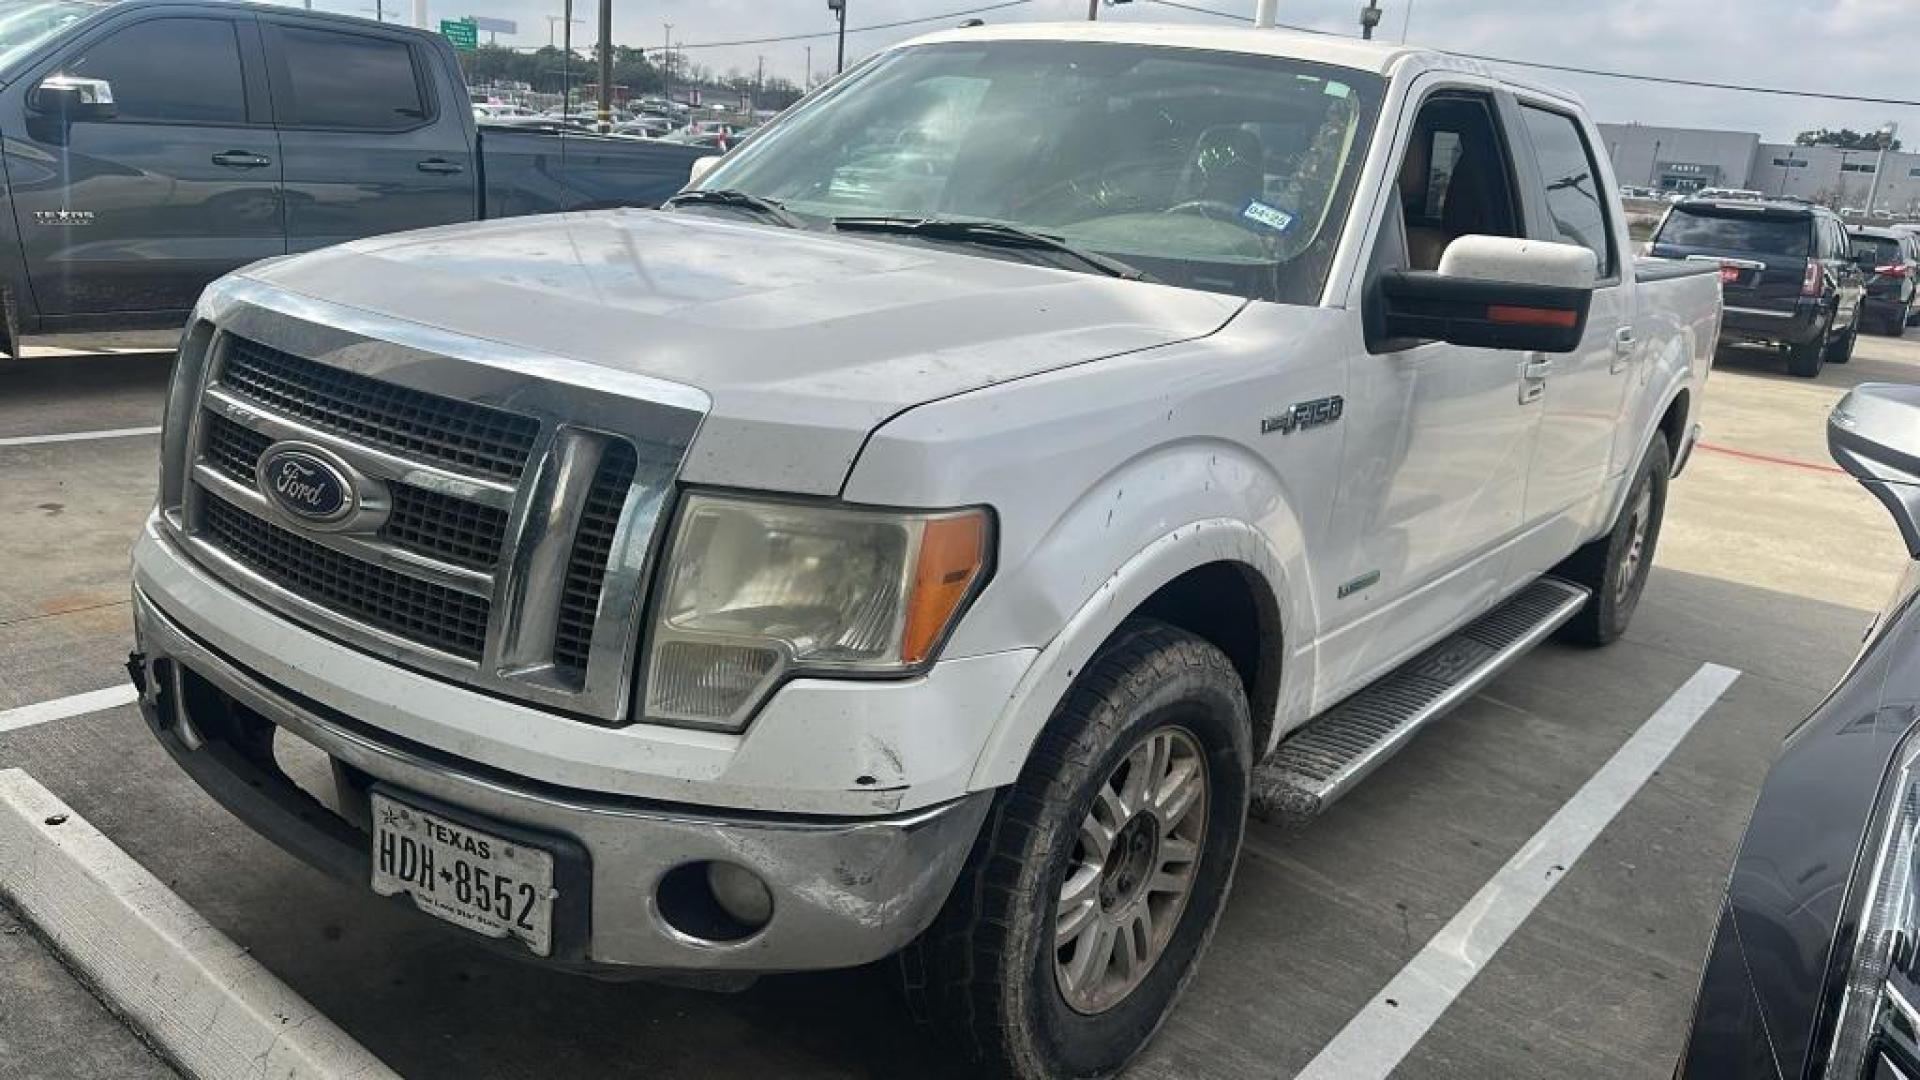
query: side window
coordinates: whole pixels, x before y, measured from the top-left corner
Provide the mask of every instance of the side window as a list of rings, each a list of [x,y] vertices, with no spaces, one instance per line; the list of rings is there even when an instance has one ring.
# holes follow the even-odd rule
[[[283,124],[292,126],[372,130],[401,130],[418,126],[428,114],[411,49],[405,42],[384,37],[284,25],[277,29],[290,101],[275,100],[277,118]]]
[[[246,121],[246,100],[238,42],[232,22],[215,18],[160,18],[141,22],[119,31],[88,47],[80,57],[63,66],[66,73],[106,80],[111,86],[119,120],[183,124],[238,124]]]
[[[1489,104],[1478,96],[1446,94],[1429,99],[1421,108],[1403,158],[1397,188],[1405,229],[1407,269],[1435,270],[1448,243],[1468,234],[1519,236],[1508,157],[1500,141]]]
[[[1561,242],[1583,246],[1594,252],[1599,273],[1604,278],[1614,273],[1609,224],[1594,160],[1579,125],[1571,117],[1532,106],[1520,108],[1534,149],[1551,224]]]

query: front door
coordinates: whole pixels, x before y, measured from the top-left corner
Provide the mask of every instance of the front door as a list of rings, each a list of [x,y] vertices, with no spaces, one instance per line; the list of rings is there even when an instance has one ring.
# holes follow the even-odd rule
[[[477,216],[479,175],[469,137],[472,128],[468,98],[439,75],[453,60],[438,65],[423,42],[374,27],[347,27],[303,20],[297,14],[262,17],[285,167],[287,218],[290,251],[298,252],[367,236],[472,220]]]
[[[1510,580],[1531,579],[1603,527],[1608,476],[1631,467],[1632,462],[1613,460],[1628,386],[1639,371],[1629,288],[1623,284],[1622,257],[1607,206],[1612,204],[1587,135],[1572,114],[1524,99],[1517,107],[1524,151],[1518,153],[1528,205],[1528,232],[1532,238],[1585,247],[1594,254],[1597,276],[1586,332],[1576,352],[1529,355],[1542,368],[1542,420],[1527,479],[1525,517],[1530,534],[1510,570]]]
[[[1541,409],[1538,400],[1523,400],[1520,352],[1455,346],[1442,342],[1384,341],[1350,358],[1345,451],[1333,534],[1351,539],[1347,551],[1315,585],[1329,631],[1322,639],[1316,709],[1331,704],[1494,600],[1502,587],[1508,543],[1521,532],[1527,470]],[[1516,183],[1491,97],[1484,92],[1450,89],[1429,96],[1417,114],[1368,273],[1370,278],[1389,269],[1435,270],[1448,243],[1465,235],[1521,236]]]
[[[35,301],[42,316],[86,316],[187,311],[209,281],[239,266],[286,251],[280,212],[279,148],[266,109],[264,82],[253,70],[259,63],[254,19],[243,13],[131,17],[103,27],[47,68],[32,75],[24,92],[11,96],[4,163]],[[33,87],[53,73],[107,81],[117,110],[108,118],[82,120],[32,108]]]

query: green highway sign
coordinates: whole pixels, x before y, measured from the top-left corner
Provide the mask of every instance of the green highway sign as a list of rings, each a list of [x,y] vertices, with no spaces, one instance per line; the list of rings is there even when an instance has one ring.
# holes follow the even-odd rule
[[[477,25],[472,19],[450,20],[443,19],[440,23],[440,31],[452,44],[457,51],[474,51],[477,47]]]

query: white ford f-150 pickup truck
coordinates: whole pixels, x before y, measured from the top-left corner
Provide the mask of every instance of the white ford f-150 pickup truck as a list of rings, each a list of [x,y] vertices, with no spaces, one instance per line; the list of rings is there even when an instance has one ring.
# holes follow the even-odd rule
[[[312,863],[522,957],[590,972],[739,983],[759,973],[858,965],[899,953],[909,995],[985,1074],[1103,1076],[1141,1049],[1192,974],[1227,895],[1247,814],[1311,817],[1431,720],[1553,631],[1596,645],[1620,636],[1645,584],[1668,484],[1691,448],[1720,311],[1715,267],[1635,261],[1600,137],[1576,100],[1428,50],[1268,31],[1080,24],[1003,26],[943,32],[885,50],[770,124],[659,211],[610,211],[464,225],[368,240],[256,265],[210,286],[186,331],[166,409],[160,498],[133,554],[138,646],[130,664],[151,728],[180,765],[239,818]]]

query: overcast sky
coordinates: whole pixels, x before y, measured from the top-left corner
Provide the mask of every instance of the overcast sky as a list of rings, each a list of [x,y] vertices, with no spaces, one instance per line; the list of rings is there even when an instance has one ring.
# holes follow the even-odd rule
[[[1380,36],[1398,39],[1411,2],[1410,42],[1452,50],[1601,69],[1912,100],[1920,98],[1920,5],[1913,0],[1376,0],[1385,13]],[[1600,120],[1755,130],[1771,140],[1788,140],[1796,131],[1819,126],[1864,129],[1899,121],[1908,146],[1920,146],[1920,108],[1694,89],[1537,71],[1534,76],[1582,94]],[[664,23],[673,23],[672,39],[687,45],[818,32],[815,39],[725,48],[689,49],[688,56],[724,74],[729,68],[749,72],[763,55],[769,72],[800,80],[810,44],[815,71],[832,67],[834,23],[824,0],[614,0],[615,39],[622,44],[660,45]],[[540,45],[548,42],[550,16],[560,16],[563,0],[428,0],[430,21],[473,14],[516,20],[520,33],[501,44]],[[996,0],[847,0],[849,29],[984,6]],[[1361,0],[1279,0],[1281,21],[1354,35]],[[1085,19],[1087,0],[1030,0],[981,15],[992,22]],[[1233,23],[1144,0],[1103,9],[1100,18],[1139,22]],[[959,21],[950,18],[902,28],[848,34],[848,61],[893,42]],[[576,37],[597,34],[598,0],[575,0]],[[370,13],[375,0],[313,0],[315,8]],[[1193,5],[1250,15],[1253,0],[1189,0]],[[391,9],[412,0],[383,0]]]

